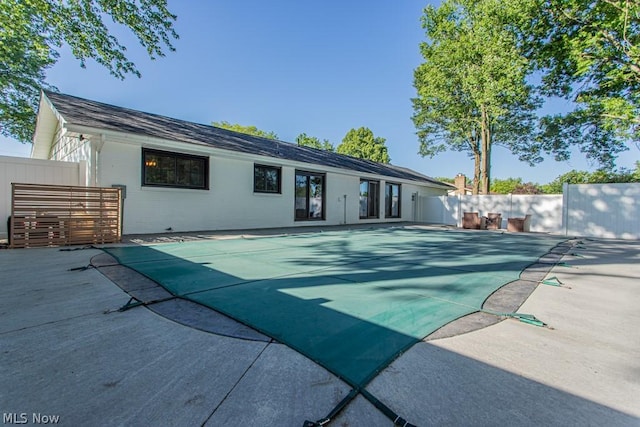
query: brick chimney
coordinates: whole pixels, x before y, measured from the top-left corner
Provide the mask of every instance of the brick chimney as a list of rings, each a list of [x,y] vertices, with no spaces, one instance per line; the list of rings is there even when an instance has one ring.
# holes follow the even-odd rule
[[[466,193],[466,177],[463,173],[458,173],[455,178],[454,184],[456,188],[456,193],[459,195],[465,195]]]

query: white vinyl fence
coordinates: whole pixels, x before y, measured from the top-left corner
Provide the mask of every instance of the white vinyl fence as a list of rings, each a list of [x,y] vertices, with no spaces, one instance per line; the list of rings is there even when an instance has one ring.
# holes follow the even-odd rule
[[[593,184],[565,185],[563,195],[510,195],[444,196],[422,197],[418,198],[417,221],[426,223],[443,224],[461,227],[463,212],[478,212],[480,216],[486,216],[490,213],[502,213],[502,229],[506,228],[507,218],[531,216],[531,232],[544,232],[574,236],[628,239],[640,239],[640,183],[629,184]]]
[[[85,173],[86,165],[82,162],[66,162],[4,156],[0,156],[0,239],[6,239],[8,235],[7,220],[11,213],[11,183],[67,185],[73,186],[85,185]]]
[[[607,184],[565,185],[563,190],[564,200],[564,208],[563,215],[566,234],[593,237],[613,238],[635,240],[640,239],[640,183],[628,183],[626,184]]]

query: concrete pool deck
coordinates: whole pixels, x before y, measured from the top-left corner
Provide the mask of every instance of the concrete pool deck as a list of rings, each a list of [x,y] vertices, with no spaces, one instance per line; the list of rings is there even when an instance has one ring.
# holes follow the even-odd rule
[[[243,339],[210,333],[177,323],[140,306],[120,313],[130,296],[97,269],[70,270],[87,265],[102,251],[95,249],[65,251],[55,248],[0,251],[0,409],[5,421],[26,416],[31,424],[37,415],[60,416],[59,425],[247,425],[302,426],[305,420],[322,420],[351,389],[332,374],[282,344],[248,333]],[[561,259],[570,266],[555,266],[550,274],[566,284],[562,287],[538,286],[519,311],[534,314],[550,326],[544,329],[509,319],[470,333],[419,343],[403,354],[367,386],[368,391],[403,418],[416,425],[640,425],[640,241],[584,240],[583,247]],[[391,421],[360,395],[328,425],[345,426],[393,425]]]

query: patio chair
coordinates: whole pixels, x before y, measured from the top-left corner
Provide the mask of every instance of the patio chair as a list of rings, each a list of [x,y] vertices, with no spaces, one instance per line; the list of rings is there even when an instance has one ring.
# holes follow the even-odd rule
[[[478,212],[464,212],[463,215],[462,225],[464,229],[481,229],[481,220],[479,216]]]
[[[501,213],[488,213],[486,221],[486,229],[493,229],[493,230],[502,228],[501,227],[502,220],[501,215]]]
[[[511,232],[529,232],[530,230],[531,215],[527,214],[524,218],[520,217],[512,218],[508,218],[507,230]]]

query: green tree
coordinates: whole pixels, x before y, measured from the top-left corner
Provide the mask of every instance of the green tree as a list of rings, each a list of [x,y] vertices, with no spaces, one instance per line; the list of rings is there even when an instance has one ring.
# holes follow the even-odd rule
[[[213,126],[237,132],[265,138],[277,140],[278,138],[277,133],[270,131],[263,131],[252,125],[246,126],[238,124],[233,124],[226,121],[222,121],[220,122],[212,122]]]
[[[552,182],[542,186],[542,192],[549,194],[554,194],[563,193],[563,184],[587,184],[610,183],[621,183],[640,182],[640,162],[636,162],[636,168],[634,171],[623,169],[617,171],[613,171],[606,169],[600,169],[593,172],[573,170],[559,176]]]
[[[491,184],[491,192],[498,194],[509,194],[509,193],[513,194],[515,189],[523,185],[522,178],[509,178],[507,179],[494,179]]]
[[[533,164],[542,160],[537,151],[531,147],[536,120],[535,111],[540,103],[527,79],[531,71],[531,64],[519,48],[517,36],[509,27],[519,23],[523,15],[521,11],[500,0],[446,0],[437,8],[430,6],[425,9],[422,24],[428,40],[419,45],[424,61],[414,72],[414,84],[418,96],[412,100],[414,109],[413,119],[420,143],[420,155],[432,157],[449,149],[468,152],[474,160],[474,194],[490,192],[491,146],[498,144],[506,146],[522,160]]]
[[[455,183],[455,178],[443,177],[436,177],[435,180],[442,182],[453,184]]]
[[[523,182],[521,178],[509,178],[505,179],[493,179],[491,187],[491,192],[497,194],[539,194],[543,192],[541,188],[538,184],[530,182]]]
[[[542,186],[543,192],[547,194],[558,194],[563,192],[563,183],[574,184],[583,184],[589,182],[589,172],[573,170],[559,176],[553,181],[549,183]]]
[[[540,146],[545,152],[554,154],[557,160],[564,160],[570,157],[572,147],[578,147],[588,158],[596,161],[604,168],[613,169],[619,153],[628,149],[629,142],[640,140],[640,5],[639,1],[619,0],[585,1],[573,0],[525,0],[518,3],[529,17],[525,22],[532,23],[516,28],[520,39],[542,74],[541,90],[546,94],[559,96],[574,101],[575,108],[567,113],[547,116],[542,121],[543,130]]]
[[[64,45],[68,46],[75,57],[79,59],[81,67],[85,67],[88,60],[93,60],[107,69],[116,78],[122,79],[128,74],[141,75],[134,63],[125,56],[126,48],[110,32],[103,20],[107,15],[117,25],[121,25],[131,30],[152,59],[163,56],[165,48],[173,52],[172,40],[179,38],[173,27],[176,16],[170,13],[164,0],[81,1],[33,0],[1,0],[0,5],[0,105],[0,134],[28,143],[33,135],[38,97],[41,88],[56,89],[45,83],[45,70],[55,64],[59,56],[58,50]]]
[[[527,182],[516,186],[512,192],[512,194],[530,194],[532,195],[537,194],[541,194],[543,193],[542,189],[539,185],[535,183]]]
[[[296,141],[299,146],[304,146],[318,149],[332,152],[335,151],[335,147],[325,138],[322,142],[316,137],[309,136],[305,133],[301,133],[296,137]]]
[[[364,127],[349,130],[343,139],[341,144],[336,149],[337,153],[348,155],[358,158],[371,160],[380,163],[389,163],[390,159],[386,145],[385,146],[386,139],[381,137],[375,137],[372,131],[368,128]]]

